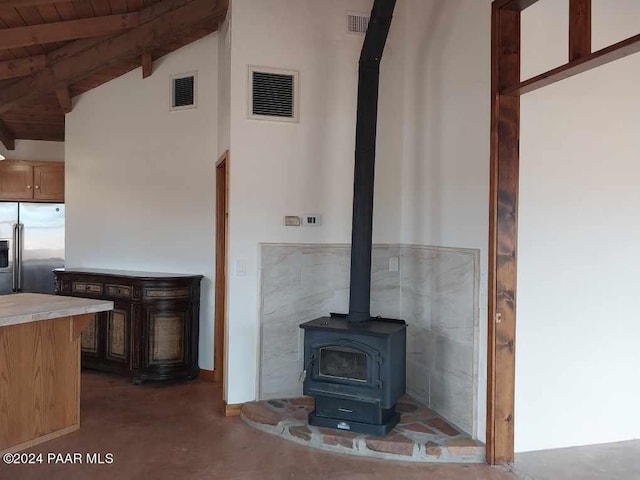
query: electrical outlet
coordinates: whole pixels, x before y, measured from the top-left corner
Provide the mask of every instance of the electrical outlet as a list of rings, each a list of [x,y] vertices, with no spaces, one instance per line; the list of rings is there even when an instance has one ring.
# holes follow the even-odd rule
[[[307,214],[303,215],[303,225],[306,226],[320,226],[321,222],[321,216],[318,214]]]
[[[390,257],[389,260],[389,271],[392,272],[399,272],[399,258],[397,257]]]

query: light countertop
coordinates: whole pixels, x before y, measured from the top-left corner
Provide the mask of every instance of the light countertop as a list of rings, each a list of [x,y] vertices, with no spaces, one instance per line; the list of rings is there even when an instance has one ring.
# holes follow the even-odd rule
[[[112,301],[86,299],[82,298],[30,293],[18,293],[20,294],[0,295],[0,327],[70,316],[102,312],[112,310],[114,306]]]

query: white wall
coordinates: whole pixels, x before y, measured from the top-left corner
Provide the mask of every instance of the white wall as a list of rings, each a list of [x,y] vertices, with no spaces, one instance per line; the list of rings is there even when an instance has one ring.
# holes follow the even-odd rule
[[[66,117],[66,211],[67,215],[66,264],[71,267],[90,267],[203,274],[200,325],[200,366],[211,370],[213,363],[213,317],[215,190],[214,167],[218,155],[217,136],[218,37],[214,33],[155,62],[153,75],[143,81],[140,68],[76,98],[73,111]],[[169,112],[170,75],[198,70],[198,109]]]
[[[612,372],[589,364],[593,371],[617,380],[598,384],[597,395],[611,394],[633,367],[623,367],[633,356],[591,341],[617,333],[623,346],[635,329],[624,321],[633,319],[630,271],[617,268],[624,261],[632,266],[630,245],[638,241],[632,218],[639,197],[627,186],[635,173],[625,155],[638,150],[621,125],[638,125],[629,83],[613,89],[615,82],[633,82],[637,71],[613,72],[624,65],[603,68],[600,84],[608,87],[607,95],[590,89],[598,81],[591,79],[590,87],[550,87],[550,100],[535,94],[523,100],[522,187],[516,430],[518,450],[628,438],[635,422],[623,420],[627,400],[639,392],[629,390],[608,409],[601,401],[588,408],[592,416],[597,412],[600,434],[597,440],[568,420],[570,434],[544,435],[542,426],[558,421],[586,398],[572,393],[585,379],[594,382],[587,369],[573,368],[563,401],[554,395],[558,417],[541,422],[551,402],[540,402],[541,395],[559,391],[559,383],[542,388],[537,372],[558,371],[556,360],[577,359],[584,349],[574,342],[578,331],[592,351],[621,360]],[[271,0],[262,2],[234,1],[231,73],[231,266],[229,312],[229,371],[244,374],[229,376],[229,404],[255,399],[259,300],[259,243],[349,242],[350,226],[357,60],[362,38],[346,36],[342,31],[344,10],[368,11],[372,1],[326,2]],[[400,0],[398,4],[388,48],[383,59],[374,241],[481,249],[479,323],[478,438],[484,439],[485,413],[490,87],[490,0]],[[300,70],[301,112],[299,124],[251,121],[246,118],[247,67],[252,64]],[[611,238],[590,227],[585,235],[569,237],[568,245],[589,267],[579,267],[577,258],[571,259],[571,276],[557,273],[556,264],[566,265],[567,249],[552,250],[540,236],[544,222],[549,222],[561,202],[570,209],[556,220],[565,227],[583,214],[568,207],[579,203],[565,191],[554,193],[549,173],[587,177],[576,198],[603,216],[595,221],[632,233],[615,236],[615,252],[599,247]],[[562,63],[566,55],[566,0],[540,3],[525,12],[523,76],[529,76]],[[616,0],[616,4],[594,0],[594,49],[633,34],[638,17],[633,0]],[[570,311],[580,311],[591,327],[609,312],[624,312],[619,328],[591,332],[572,323],[561,340],[572,348],[560,358],[546,352],[550,330],[556,333]],[[603,281],[588,291],[593,302],[585,306],[583,296],[553,302],[549,270],[565,281],[557,283],[558,296],[569,294],[559,286],[580,280],[583,288],[594,264],[604,264],[601,277],[610,281],[607,268],[613,268],[623,286],[614,290]],[[281,227],[283,214],[323,213],[324,226],[314,229]],[[567,88],[580,97],[561,109],[556,88]],[[572,162],[568,157],[567,141],[578,143],[576,131],[584,135],[580,152]],[[605,201],[589,203],[595,189],[609,193]],[[608,424],[605,415],[619,404],[622,413]],[[245,276],[233,275],[237,261],[246,263]],[[610,100],[584,110],[595,95]],[[605,158],[619,170],[596,170]],[[616,300],[615,306],[597,303],[608,295]],[[561,135],[561,126],[579,125]],[[615,121],[602,112],[616,111]],[[592,417],[578,416],[583,426]],[[619,147],[612,159],[611,142]],[[596,140],[601,134],[605,144],[598,146]],[[544,256],[536,248],[545,245]],[[528,25],[538,25],[537,34]]]
[[[370,12],[372,0],[332,0],[320,2],[313,0],[234,0],[233,7],[231,86],[230,238],[229,319],[229,371],[244,373],[229,376],[228,403],[236,403],[254,399],[256,395],[256,373],[259,331],[259,243],[341,243],[350,242],[357,83],[357,65],[363,37],[346,34],[346,10]],[[400,87],[394,93],[394,72],[402,66],[402,27],[395,22],[382,63],[381,89],[390,93],[386,98],[381,97],[374,227],[374,240],[383,243],[398,240],[401,139],[401,118]],[[259,65],[300,71],[300,123],[267,122],[247,119],[247,65]],[[322,226],[313,228],[286,228],[282,226],[284,214],[300,215],[306,213],[317,213],[323,215]],[[246,262],[246,276],[235,276],[234,269],[236,261]]]
[[[632,135],[639,122],[632,85],[640,67],[622,63],[576,81],[587,84],[561,84],[523,99],[522,182],[518,319],[516,437],[518,451],[637,437],[639,416],[632,416],[629,402],[638,396],[637,386],[628,382],[638,358],[622,343],[595,344],[597,338],[637,336],[638,326],[631,325],[634,315],[631,271],[638,269],[630,246],[637,242],[638,196],[631,188],[639,180],[637,163],[630,163],[638,144]],[[402,242],[481,249],[481,276],[478,404],[479,438],[485,438],[487,267],[490,89],[490,1],[461,0],[441,1],[405,0],[406,18],[402,184]],[[568,0],[540,2],[524,12],[522,77],[528,77],[566,62],[567,48]],[[637,33],[640,7],[634,0],[594,1],[594,50]],[[606,312],[624,312],[619,328],[599,327]],[[563,229],[564,237],[542,240],[541,231],[548,231],[547,224]],[[578,282],[588,294],[566,292],[569,281]],[[586,218],[581,205],[595,215],[589,225],[574,226]],[[560,378],[544,386],[544,374],[556,371]],[[557,367],[568,359],[576,363],[561,372]],[[567,322],[566,317],[569,312],[581,312],[575,321]],[[598,225],[610,226],[615,235],[597,230]],[[586,369],[581,367],[587,350],[592,352]],[[613,240],[615,246],[603,253],[601,245]],[[600,265],[600,278],[593,282],[593,268]],[[571,93],[569,98],[560,103],[560,95]],[[578,327],[586,321],[593,331]],[[572,266],[558,273],[557,265]],[[595,386],[587,394],[585,382]],[[611,274],[618,275],[614,290]],[[572,184],[568,201],[566,183]],[[576,153],[567,158],[570,145]],[[549,279],[549,271],[555,272],[556,278]],[[553,331],[553,346],[547,340]],[[603,159],[610,170],[602,170]],[[597,382],[588,370],[600,377]],[[595,414],[595,425],[588,425]],[[584,185],[577,187],[578,176]]]
[[[638,412],[640,351],[637,344],[640,334],[638,285],[640,230],[640,165],[638,161],[640,108],[637,80],[640,75],[640,56],[635,55],[529,94],[522,98],[517,340],[516,357],[516,407],[515,418],[516,452],[640,438],[640,416]],[[525,12],[523,23],[523,71],[534,74],[567,58],[565,46],[546,41],[566,26],[566,2],[541,2]],[[640,5],[636,0],[594,1],[594,45],[596,49],[640,32]]]
[[[490,89],[490,29],[491,13],[490,0],[405,0],[406,11],[404,89],[404,134],[402,168],[402,243],[480,249],[480,295],[477,312],[479,324],[477,385],[478,423],[477,437],[484,441],[486,417],[486,345],[489,170]]]
[[[43,141],[29,140],[15,140],[15,150],[8,151],[0,141],[0,152],[6,159],[40,161],[64,161],[65,157],[65,146],[64,142]]]

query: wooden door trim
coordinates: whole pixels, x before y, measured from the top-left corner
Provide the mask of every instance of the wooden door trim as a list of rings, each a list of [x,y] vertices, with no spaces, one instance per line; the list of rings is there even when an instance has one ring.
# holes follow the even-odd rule
[[[226,399],[226,358],[228,350],[227,339],[227,299],[228,267],[227,263],[228,247],[228,210],[229,188],[229,149],[216,161],[216,262],[214,335],[214,366],[213,377],[215,382],[222,382],[223,386],[222,393]]]
[[[487,407],[486,460],[491,465],[513,461],[514,443],[515,318],[516,274],[517,268],[517,215],[519,160],[520,97],[500,95],[503,86],[520,80],[520,31],[521,15],[519,11],[499,8],[494,1],[492,12],[491,147],[490,176],[488,318],[487,381]]]

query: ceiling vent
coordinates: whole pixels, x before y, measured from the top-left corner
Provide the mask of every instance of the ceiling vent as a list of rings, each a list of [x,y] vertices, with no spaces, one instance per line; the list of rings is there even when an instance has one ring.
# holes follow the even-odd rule
[[[347,12],[347,33],[351,34],[360,35],[365,35],[368,27],[369,19],[369,14],[364,13],[352,12]]]
[[[197,72],[192,72],[188,73],[171,76],[171,110],[180,110],[196,108],[197,106]]]
[[[249,66],[249,108],[248,117],[252,119],[292,122],[298,122],[297,94],[298,90],[298,72],[278,69]]]

